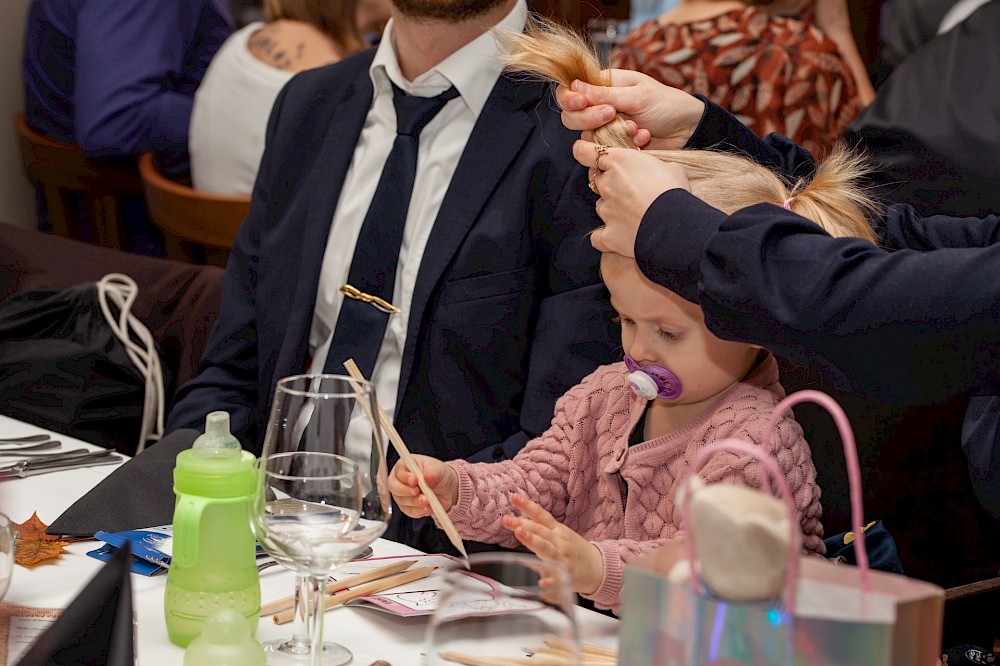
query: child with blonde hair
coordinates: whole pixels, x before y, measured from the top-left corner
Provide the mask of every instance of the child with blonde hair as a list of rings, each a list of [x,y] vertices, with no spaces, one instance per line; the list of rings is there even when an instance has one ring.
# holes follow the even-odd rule
[[[575,590],[601,607],[618,611],[624,564],[684,533],[675,495],[698,448],[729,437],[761,445],[772,410],[784,397],[774,356],[758,346],[719,339],[706,328],[701,308],[647,279],[633,259],[609,253],[602,256],[601,270],[620,323],[624,361],[599,368],[559,399],[550,428],[508,461],[477,464],[415,456],[426,480],[464,538],[513,547],[523,545],[543,559],[567,568]],[[659,155],[684,166],[695,194],[726,212],[763,201],[793,207],[834,234],[874,238],[863,212],[870,205],[857,185],[862,163],[840,151],[822,164],[813,180],[789,186],[763,167],[739,157],[712,152],[668,151]],[[820,496],[810,452],[799,425],[787,414],[779,423],[769,446],[791,489],[806,552],[823,554]],[[571,32],[535,25],[528,34],[510,36],[510,68],[557,80],[591,80],[592,52]],[[737,453],[717,455],[699,472],[706,481],[758,486],[757,461]],[[389,487],[400,509],[411,518],[432,515],[414,475],[398,463],[389,477]],[[623,122],[598,132],[599,142],[632,145]]]

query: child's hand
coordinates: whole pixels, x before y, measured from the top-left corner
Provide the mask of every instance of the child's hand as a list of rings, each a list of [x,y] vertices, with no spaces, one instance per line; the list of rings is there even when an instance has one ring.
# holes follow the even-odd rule
[[[504,526],[512,531],[517,539],[544,561],[559,564],[568,571],[573,589],[582,594],[591,594],[597,591],[603,579],[603,555],[597,547],[569,528],[555,520],[551,514],[523,495],[516,494],[512,496],[512,503],[522,512],[521,516],[505,515],[502,520]]]
[[[418,484],[416,475],[410,473],[402,461],[397,461],[388,479],[388,487],[400,509],[409,517],[418,518],[432,515],[428,498],[423,494]],[[439,500],[446,511],[457,501],[458,489],[458,476],[452,468],[443,462],[431,457],[417,454],[412,457],[421,470],[425,480]]]

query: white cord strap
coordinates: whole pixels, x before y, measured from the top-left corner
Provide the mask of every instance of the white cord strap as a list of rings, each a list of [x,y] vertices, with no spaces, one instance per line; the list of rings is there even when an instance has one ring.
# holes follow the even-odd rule
[[[136,454],[142,452],[148,440],[158,441],[162,435],[164,427],[164,393],[163,378],[160,360],[153,338],[147,327],[131,313],[131,308],[138,294],[138,287],[132,278],[124,274],[110,273],[97,282],[97,290],[100,307],[116,338],[123,344],[130,359],[145,380],[145,395],[140,433]],[[119,310],[117,320],[112,313],[109,301]],[[134,341],[133,336],[139,341]]]

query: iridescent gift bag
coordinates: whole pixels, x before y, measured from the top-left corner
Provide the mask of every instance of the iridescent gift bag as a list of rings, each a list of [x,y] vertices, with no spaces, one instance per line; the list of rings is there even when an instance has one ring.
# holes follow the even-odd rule
[[[944,592],[937,586],[900,575],[869,570],[863,535],[860,473],[853,433],[844,413],[833,399],[817,391],[803,391],[789,396],[774,409],[767,437],[783,413],[799,402],[812,401],[824,406],[833,416],[843,439],[850,484],[857,567],[832,563],[816,556],[799,555],[789,558],[788,579],[783,598],[768,602],[731,602],[716,598],[694,576],[686,583],[671,583],[666,574],[685,558],[694,563],[693,546],[686,540],[668,544],[663,550],[639,558],[626,568],[622,597],[620,664],[624,666],[748,666],[936,666],[940,653]],[[703,449],[690,465],[692,475],[708,457],[723,450],[739,450],[761,460],[761,480],[769,493],[768,477],[773,478],[794,517],[786,481],[768,454],[768,440],[759,447],[731,439]],[[790,522],[797,529],[797,519]]]

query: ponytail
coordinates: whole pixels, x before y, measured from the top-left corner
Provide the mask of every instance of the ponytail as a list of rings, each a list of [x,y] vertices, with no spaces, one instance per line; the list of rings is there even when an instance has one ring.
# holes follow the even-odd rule
[[[505,52],[501,57],[505,71],[522,74],[548,82],[568,87],[575,79],[598,86],[610,86],[610,80],[590,43],[572,29],[549,20],[529,15],[523,33],[508,31],[498,33],[499,41]],[[612,121],[594,131],[594,142],[612,147],[634,148],[633,141],[623,118],[619,113]]]
[[[833,237],[857,237],[878,245],[878,239],[869,221],[869,217],[878,213],[878,206],[865,192],[861,182],[871,173],[871,166],[862,155],[838,145],[826,158],[819,163],[811,179],[801,179],[789,190],[788,197],[792,200],[787,208],[821,225]]]

